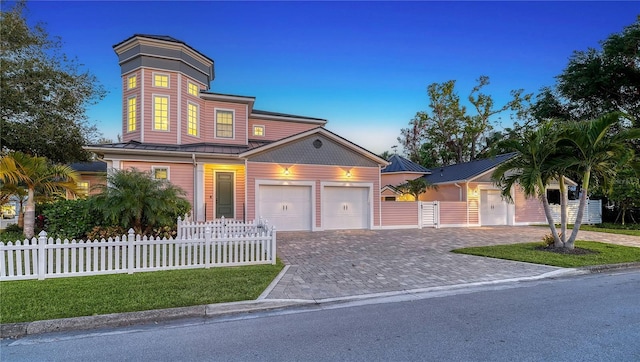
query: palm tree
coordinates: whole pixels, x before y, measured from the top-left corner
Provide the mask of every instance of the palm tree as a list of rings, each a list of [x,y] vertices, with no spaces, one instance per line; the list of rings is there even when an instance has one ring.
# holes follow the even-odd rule
[[[21,152],[15,152],[3,157],[0,161],[0,181],[10,184],[21,185],[27,189],[27,198],[25,207],[24,224],[24,231],[25,237],[30,238],[34,237],[35,213],[35,198],[37,193],[44,195],[51,195],[59,192],[68,191],[74,194],[77,190],[77,183],[79,179],[79,175],[72,169],[68,166],[51,164],[45,157],[30,156]]]
[[[397,186],[397,188],[405,194],[413,195],[415,201],[419,201],[419,195],[423,193],[428,189],[438,189],[438,186],[433,184],[429,182],[423,177],[418,178],[413,180],[408,180],[404,183]]]
[[[574,152],[568,155],[567,161],[575,165],[577,171],[582,174],[582,191],[579,203],[579,207],[571,236],[567,241],[565,247],[572,249],[580,227],[586,204],[587,195],[592,177],[601,180],[606,189],[615,178],[617,171],[623,166],[633,160],[634,154],[633,147],[630,147],[629,140],[640,139],[640,128],[624,129],[613,133],[612,128],[619,123],[619,114],[611,113],[590,121],[568,124],[560,135],[559,142],[573,148]]]
[[[139,234],[149,234],[153,228],[175,225],[178,215],[184,215],[190,208],[189,202],[183,198],[185,194],[183,190],[165,180],[154,179],[149,172],[140,171],[135,169],[129,170],[116,170],[110,171],[107,177],[107,185],[100,186],[101,193],[96,195],[96,205],[103,213],[105,220],[117,225],[127,228],[132,228]]]
[[[492,175],[492,179],[501,189],[502,197],[513,203],[512,188],[519,186],[526,197],[536,197],[541,200],[544,210],[554,241],[554,247],[563,247],[563,242],[555,226],[548,200],[546,190],[551,180],[557,177],[562,178],[560,169],[555,162],[558,158],[557,140],[558,130],[550,123],[545,123],[536,130],[526,132],[519,138],[508,139],[499,143],[501,148],[514,152],[514,156],[498,166]]]

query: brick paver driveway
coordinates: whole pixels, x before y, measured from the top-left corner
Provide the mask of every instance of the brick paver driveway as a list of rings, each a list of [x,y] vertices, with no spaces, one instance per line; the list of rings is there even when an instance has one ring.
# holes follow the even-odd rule
[[[310,232],[278,232],[278,255],[290,268],[269,294],[266,299],[321,299],[352,296],[373,293],[400,291],[421,288],[500,280],[521,277],[537,276],[561,268],[450,253],[450,250],[461,247],[536,241],[549,232],[546,227],[484,227],[478,228],[411,229],[403,230],[357,230]],[[640,237],[588,232],[580,231],[579,239],[595,240],[640,246]]]

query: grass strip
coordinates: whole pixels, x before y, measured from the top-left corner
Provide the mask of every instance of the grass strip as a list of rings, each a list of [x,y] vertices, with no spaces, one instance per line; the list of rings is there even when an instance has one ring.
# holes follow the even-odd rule
[[[452,252],[456,253],[519,261],[554,266],[571,268],[575,267],[636,262],[640,262],[640,248],[590,241],[576,241],[575,247],[583,250],[581,254],[568,254],[555,252],[548,249],[541,249],[542,243],[538,242],[464,248],[452,250]]]
[[[94,276],[61,278],[42,280],[8,281],[0,282],[0,323],[10,323],[137,311],[238,301],[256,299],[285,266],[279,261],[276,265],[268,265],[199,269],[192,269]]]

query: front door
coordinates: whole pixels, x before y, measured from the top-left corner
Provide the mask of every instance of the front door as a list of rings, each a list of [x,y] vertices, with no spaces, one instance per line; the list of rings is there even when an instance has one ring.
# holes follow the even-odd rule
[[[216,202],[215,205],[215,217],[220,218],[224,216],[226,218],[234,218],[234,173],[230,172],[216,172],[215,185]]]

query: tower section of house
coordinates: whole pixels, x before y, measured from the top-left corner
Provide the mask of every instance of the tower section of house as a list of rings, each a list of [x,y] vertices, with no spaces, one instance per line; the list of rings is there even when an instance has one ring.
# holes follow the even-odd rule
[[[166,179],[184,190],[195,220],[266,218],[279,230],[305,230],[374,228],[380,225],[380,168],[388,164],[385,160],[325,129],[325,119],[254,109],[256,98],[249,96],[225,94],[210,91],[210,85],[214,78],[214,61],[185,43],[172,37],[137,34],[113,46],[120,65],[123,89],[122,110],[122,143],[94,145],[86,147],[103,159],[109,169],[136,169],[150,172],[152,177]]]

